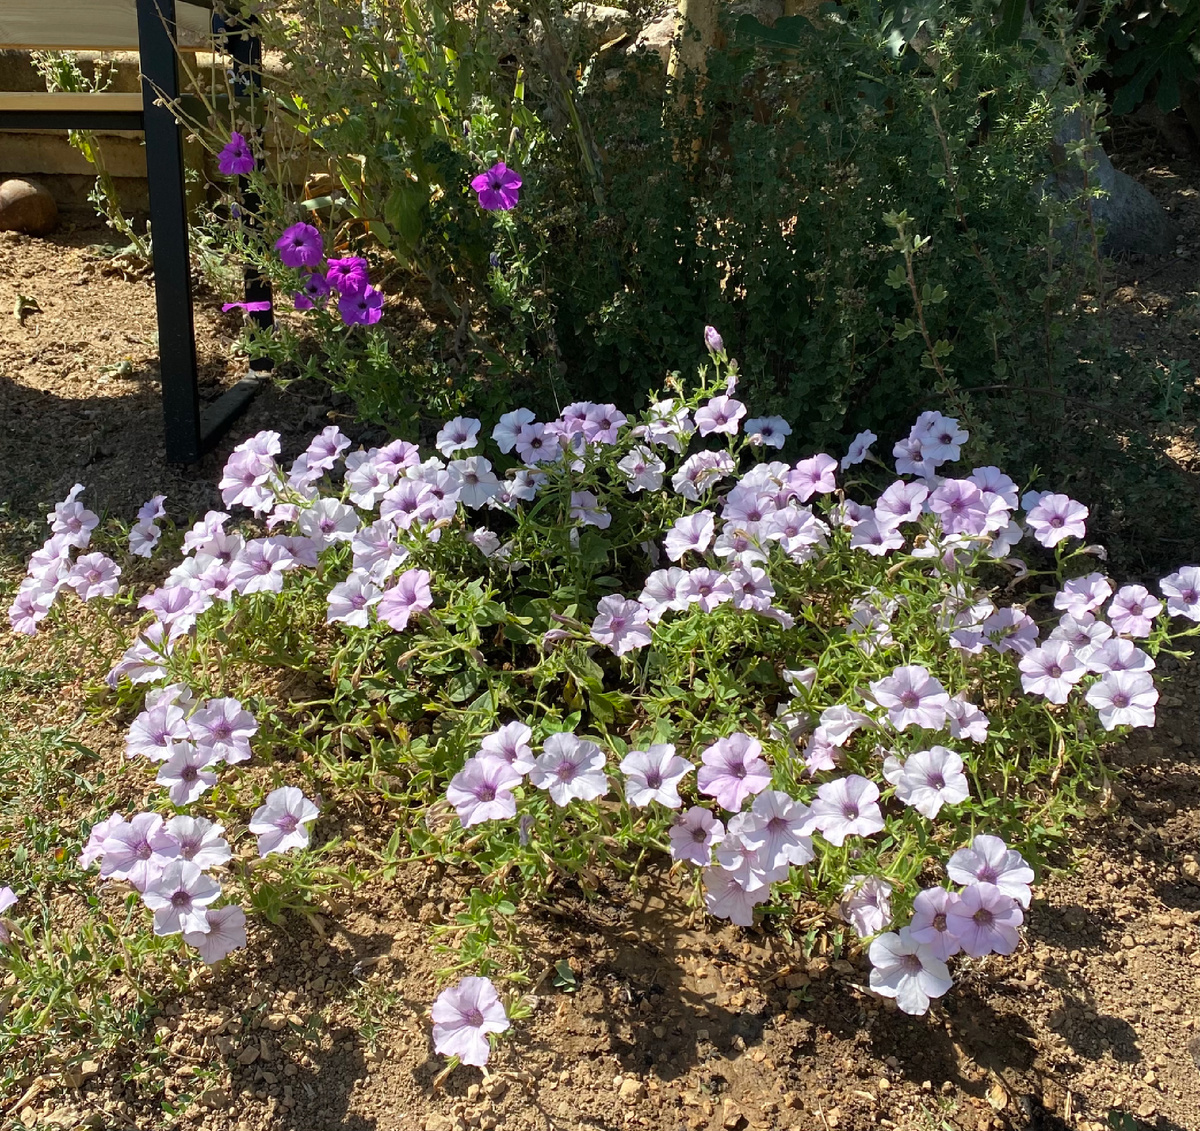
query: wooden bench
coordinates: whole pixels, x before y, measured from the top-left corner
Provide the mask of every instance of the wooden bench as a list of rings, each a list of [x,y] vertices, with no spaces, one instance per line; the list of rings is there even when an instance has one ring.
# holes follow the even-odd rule
[[[257,41],[241,35],[229,38],[224,22],[211,11],[211,2],[186,3],[173,0],[0,0],[0,49],[139,51],[142,78],[142,94],[0,92],[0,129],[60,129],[137,130],[145,134],[166,455],[171,462],[194,463],[220,437],[258,389],[262,379],[249,375],[201,412],[196,359],[181,130],[169,107],[155,100],[178,101],[180,93],[176,50],[227,51],[233,55],[235,68],[250,68],[260,57]],[[251,271],[246,272],[247,302],[270,298],[269,287]]]

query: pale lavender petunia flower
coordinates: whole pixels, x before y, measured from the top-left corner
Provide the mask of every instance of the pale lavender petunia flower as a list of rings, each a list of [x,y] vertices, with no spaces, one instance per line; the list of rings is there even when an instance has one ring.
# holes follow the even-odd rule
[[[893,447],[893,455],[897,474],[905,474],[929,477],[935,473],[938,461],[927,457],[925,448],[920,439],[911,436],[898,442]]]
[[[260,514],[269,510],[275,504],[275,493],[271,484],[272,478],[277,476],[278,469],[273,457],[249,449],[232,453],[224,466],[222,478],[218,484],[224,506],[240,505]]]
[[[129,550],[132,555],[147,558],[151,557],[161,538],[161,530],[152,522],[139,522],[131,526],[128,540]]]
[[[81,868],[87,869],[104,855],[104,840],[126,822],[124,815],[119,812],[114,811],[109,817],[93,825],[90,830],[88,839],[78,858],[78,863]]]
[[[52,534],[61,536],[64,542],[81,550],[88,546],[92,532],[99,523],[99,517],[76,500],[85,489],[83,484],[76,483],[68,494],[65,499],[55,505],[52,512],[45,517],[50,526]]]
[[[197,950],[205,963],[212,965],[220,961],[233,951],[247,946],[246,918],[242,909],[234,903],[215,909],[208,909],[205,918],[205,931],[184,931],[183,938],[186,943]]]
[[[686,603],[697,603],[705,613],[710,613],[721,604],[734,599],[734,589],[729,577],[720,571],[704,567],[690,570],[680,589],[680,596],[686,599]]]
[[[875,505],[874,510],[876,523],[882,527],[896,527],[903,523],[915,521],[921,517],[923,506],[930,494],[928,486],[922,483],[911,483],[900,480],[894,483],[881,494]]]
[[[1170,615],[1184,617],[1195,622],[1200,622],[1200,566],[1188,565],[1162,579],[1159,583],[1161,591],[1167,598],[1167,610]]]
[[[165,828],[175,843],[171,848],[162,850],[162,855],[169,859],[177,858],[192,862],[204,871],[227,863],[231,857],[231,849],[223,837],[224,829],[222,825],[203,818],[196,818],[185,815],[177,815],[166,821]]]
[[[1087,507],[1063,494],[1044,494],[1027,515],[1027,523],[1033,531],[1035,537],[1043,546],[1054,547],[1068,537],[1084,538],[1086,534],[1086,520],[1089,514]]]
[[[830,844],[840,847],[848,836],[869,836],[884,829],[884,823],[878,803],[879,789],[874,783],[859,775],[850,775],[821,785],[812,806],[812,823]]]
[[[945,961],[961,950],[960,942],[950,929],[948,911],[958,900],[958,894],[938,886],[920,891],[913,901],[913,913],[908,927],[913,939],[928,946],[938,959]]]
[[[258,732],[258,725],[253,715],[236,698],[215,698],[206,701],[187,720],[190,739],[199,747],[211,751],[211,761],[223,761],[233,764],[247,760],[251,757],[250,739]]]
[[[1155,660],[1136,646],[1132,640],[1121,638],[1114,638],[1103,641],[1088,651],[1086,662],[1089,670],[1098,674],[1121,671],[1148,672],[1156,667]]]
[[[263,805],[256,809],[248,825],[249,831],[258,837],[258,851],[261,858],[275,852],[287,852],[294,848],[306,848],[310,841],[310,831],[306,826],[318,816],[319,811],[316,805],[302,794],[301,790],[291,785],[274,789],[268,794]]]
[[[591,628],[590,636],[599,643],[608,647],[618,656],[648,646],[652,639],[647,610],[637,601],[627,599],[619,595],[611,595],[600,599],[596,615]]]
[[[723,839],[725,831],[723,823],[712,814],[710,810],[700,806],[693,806],[678,816],[669,831],[670,853],[674,860],[691,862],[705,868],[711,864],[713,848]]]
[[[862,516],[853,526],[850,545],[852,549],[861,549],[874,556],[880,556],[902,547],[904,543],[903,537],[895,526],[881,526],[873,514],[868,513]]]
[[[1098,609],[1111,595],[1113,591],[1110,583],[1102,574],[1094,572],[1083,577],[1071,579],[1064,583],[1062,590],[1055,595],[1054,606],[1072,616],[1079,618]]]
[[[787,861],[772,861],[763,842],[761,826],[763,822],[752,813],[744,812],[731,817],[727,824],[725,836],[716,850],[717,863],[730,874],[746,892],[754,892],[786,878],[788,874]],[[745,834],[760,834],[752,845]]]
[[[399,575],[394,585],[386,590],[376,606],[376,617],[395,631],[403,631],[413,616],[427,611],[433,604],[430,586],[430,574],[425,570],[411,569]]]
[[[210,751],[198,748],[190,742],[180,742],[175,744],[170,757],[162,765],[156,777],[157,784],[167,787],[170,799],[176,805],[181,807],[192,803],[217,782],[217,774],[208,768],[211,763]]]
[[[650,623],[657,623],[668,610],[682,611],[687,608],[688,601],[687,592],[688,572],[678,567],[671,567],[664,570],[657,570],[648,575],[638,601],[646,608]]]
[[[570,502],[569,516],[582,525],[593,525],[600,529],[606,529],[612,522],[611,514],[604,508],[600,507],[598,498],[592,491],[572,491]]]
[[[631,450],[618,462],[617,466],[627,480],[627,489],[631,494],[645,490],[656,493],[662,486],[665,463],[646,447],[638,446]]]
[[[284,573],[292,567],[293,561],[286,548],[275,540],[253,539],[245,544],[230,566],[229,579],[234,590],[239,593],[247,595],[259,592],[278,593],[282,591]]]
[[[189,740],[191,736],[183,708],[168,700],[160,700],[139,713],[132,722],[126,741],[126,756],[142,756],[154,761],[164,761],[170,757],[176,744]]]
[[[986,618],[979,627],[979,634],[999,653],[1010,651],[1020,656],[1024,655],[1036,646],[1039,631],[1036,623],[1024,610],[1011,606],[1000,609]]]
[[[468,760],[461,771],[454,776],[447,787],[446,798],[454,806],[464,828],[489,820],[504,820],[516,815],[516,800],[510,789],[521,782],[522,776],[510,763],[498,758],[477,756]]]
[[[463,1064],[480,1067],[487,1063],[491,1051],[487,1034],[505,1032],[510,1025],[503,1005],[492,982],[484,977],[467,977],[440,994],[432,1006],[434,1050],[441,1055],[457,1057]]]
[[[959,804],[969,797],[969,787],[963,769],[963,760],[958,754],[942,746],[933,746],[928,750],[915,752],[906,759],[895,786],[896,797],[931,820],[936,818],[942,806]]]
[[[963,534],[973,538],[985,533],[988,527],[988,507],[979,488],[969,480],[957,479],[943,479],[929,496],[929,509],[937,515],[945,534]]]
[[[563,808],[573,799],[593,800],[607,793],[609,785],[605,770],[605,754],[597,744],[566,732],[559,732],[549,736],[543,744],[543,753],[536,758],[534,767],[529,774],[529,780],[536,787],[546,789],[554,803]]]
[[[900,1010],[910,1015],[923,1016],[928,1010],[931,999],[943,996],[954,985],[945,963],[936,956],[930,947],[915,940],[907,926],[898,932],[881,935],[872,942],[869,951],[872,968],[869,978],[870,987],[877,993],[895,999]]]
[[[613,403],[592,404],[584,414],[583,433],[588,443],[599,445],[611,445],[617,441],[621,429],[627,422],[627,418]]]
[[[175,859],[170,861],[143,894],[143,900],[154,913],[153,927],[155,936],[168,936],[186,931],[203,933],[208,927],[205,909],[221,895],[220,885],[204,873],[199,866],[189,860]]]
[[[457,451],[470,450],[477,446],[481,423],[478,419],[459,416],[447,422],[438,433],[435,442],[435,447],[444,457],[448,458]]]
[[[1152,595],[1142,585],[1126,585],[1119,590],[1113,598],[1108,608],[1108,618],[1115,632],[1124,636],[1145,637],[1151,634],[1154,620],[1163,609],[1162,602]]]
[[[722,867],[706,867],[703,872],[706,910],[716,918],[727,919],[737,925],[749,927],[753,924],[754,918],[753,907],[769,899],[770,885],[761,885],[750,891],[732,872]]]
[[[1146,671],[1108,671],[1088,689],[1086,697],[1088,703],[1096,709],[1101,723],[1107,731],[1119,726],[1150,727],[1155,723],[1155,706],[1159,697],[1152,678]]]
[[[841,751],[823,728],[818,726],[809,738],[802,753],[806,773],[812,777],[817,773],[836,769],[841,760]]]
[[[626,776],[625,794],[629,805],[643,808],[655,800],[668,808],[677,809],[683,804],[677,790],[679,782],[694,769],[691,763],[676,754],[673,743],[653,744],[645,751],[633,751],[622,759],[619,767]]]
[[[120,567],[103,553],[94,552],[78,556],[66,578],[66,584],[75,590],[81,600],[87,602],[97,597],[113,597],[119,588]]]
[[[350,542],[361,527],[361,522],[355,509],[330,497],[324,497],[300,513],[298,525],[301,533],[314,541],[321,550],[337,542]]]
[[[883,932],[891,922],[892,914],[890,898],[894,887],[880,876],[855,875],[843,886],[843,895],[839,905],[839,913],[842,919],[851,925],[861,939]]]
[[[1032,649],[1019,659],[1022,686],[1026,693],[1043,695],[1050,703],[1061,704],[1066,703],[1071,690],[1087,673],[1087,668],[1066,640],[1049,640],[1043,645]]]
[[[715,798],[721,807],[731,812],[738,812],[746,798],[762,791],[770,785],[771,778],[770,769],[762,756],[762,747],[759,741],[748,734],[737,732],[713,743],[703,751],[701,757],[702,765],[698,773],[698,792]]]
[[[750,443],[757,447],[764,447],[782,448],[792,431],[791,427],[781,416],[746,419],[743,429]]]
[[[846,454],[839,463],[842,470],[861,463],[866,459],[871,447],[879,438],[869,429],[858,434],[852,442]]]
[[[1018,505],[1018,487],[1014,481],[997,467],[989,465],[974,469],[968,477],[985,495],[993,495],[999,498],[1008,510],[1016,509]]]
[[[738,432],[739,423],[747,411],[744,404],[729,396],[721,395],[713,398],[695,411],[695,423],[701,437],[713,434],[726,434],[733,435]]]
[[[958,940],[964,952],[972,957],[982,957],[991,953],[1012,954],[1019,942],[1018,930],[1024,918],[1019,901],[989,882],[980,882],[967,886],[956,901],[947,908],[947,926]]]
[[[688,552],[703,553],[711,544],[715,527],[715,515],[707,509],[678,518],[666,536],[665,547],[668,558],[673,561],[678,561]]]
[[[731,455],[727,452],[705,450],[696,453],[683,462],[672,478],[672,485],[677,494],[691,501],[697,501],[703,493],[711,489],[719,481],[734,472],[734,463]]]
[[[35,578],[26,578],[20,585],[16,596],[8,609],[9,622],[14,632],[24,635],[32,636],[37,633],[39,624],[48,614],[56,598],[58,590],[58,584],[47,584]]]
[[[989,719],[978,707],[964,699],[960,694],[951,698],[947,705],[948,729],[953,739],[965,739],[977,743],[983,743],[987,737],[989,726]]]
[[[535,421],[535,414],[527,408],[523,407],[501,415],[492,432],[492,439],[503,454],[508,454],[513,451],[516,444],[518,433],[523,425],[530,424]]]
[[[1049,635],[1050,641],[1066,641],[1079,659],[1090,667],[1092,654],[1113,636],[1111,625],[1099,620],[1091,612],[1084,612],[1076,616],[1066,612]]]
[[[710,325],[705,325],[703,334],[705,345],[711,354],[724,354],[725,348],[722,337],[718,331]]]
[[[18,902],[18,898],[10,887],[6,886],[0,888],[0,914],[8,910]],[[12,939],[7,925],[0,919],[0,943],[6,944]]]
[[[350,573],[345,580],[333,586],[327,597],[327,623],[343,623],[349,626],[364,628],[368,625],[370,608],[379,603],[383,595],[368,574],[357,570]]]
[[[113,830],[103,841],[100,877],[126,880],[139,891],[143,891],[158,876],[168,859],[165,854],[172,849],[174,841],[165,828],[162,818],[155,813],[139,813]]]
[[[800,503],[805,503],[815,495],[832,493],[836,488],[837,461],[825,453],[819,454],[799,461],[786,477],[785,482],[786,489],[796,497]]]
[[[530,744],[532,731],[527,725],[518,721],[511,721],[482,739],[477,757],[481,759],[491,758],[501,761],[509,766],[522,777],[534,769],[535,761]]]
[[[896,668],[890,677],[869,683],[874,701],[887,710],[890,723],[901,731],[913,725],[932,730],[940,730],[945,726],[946,712],[949,696],[940,682],[921,665],[909,665]]]
[[[1015,899],[1024,907],[1028,907],[1031,899],[1030,885],[1034,879],[1034,873],[1018,851],[1009,848],[1001,838],[981,833],[974,838],[970,847],[957,850],[947,863],[947,875],[952,882],[964,885],[983,883],[992,884]]]

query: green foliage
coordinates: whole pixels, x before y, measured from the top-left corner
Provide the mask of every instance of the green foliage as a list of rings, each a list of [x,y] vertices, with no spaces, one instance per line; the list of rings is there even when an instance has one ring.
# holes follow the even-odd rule
[[[1200,3],[1192,0],[1127,0],[1122,4],[1114,4],[1101,25],[1101,32],[1111,48],[1110,73],[1119,80],[1112,106],[1114,114],[1128,114],[1150,97],[1161,112],[1168,113],[1177,110],[1186,98],[1195,104],[1200,94]]]

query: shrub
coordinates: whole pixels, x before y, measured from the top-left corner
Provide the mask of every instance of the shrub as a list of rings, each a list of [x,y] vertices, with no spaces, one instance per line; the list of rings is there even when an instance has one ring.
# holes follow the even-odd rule
[[[917,1013],[950,987],[946,958],[1012,952],[1040,853],[1099,770],[1098,748],[1113,732],[1154,722],[1154,657],[1200,631],[1200,567],[1186,567],[1160,582],[1165,603],[1137,584],[1118,589],[1093,566],[1100,549],[1086,543],[1087,507],[1061,493],[1025,493],[995,466],[949,475],[969,437],[954,419],[928,411],[891,450],[898,479],[864,433],[840,461],[821,453],[790,464],[767,459],[788,435],[783,419],[750,418],[718,335],[708,333],[711,361],[690,390],[677,379],[636,419],[609,404],[575,403],[547,424],[523,408],[504,414],[485,443],[478,419],[447,421],[430,456],[404,440],[361,452],[331,426],[283,471],[277,434],[264,431],[237,447],[220,483],[226,505],[252,511],[253,524],[212,511],[183,537],[183,560],[136,604],[148,614],[107,681],[121,703],[141,708],[129,731],[128,752],[158,762],[167,797],[143,814],[110,816],[94,830],[84,861],[142,891],[159,935],[181,938],[213,962],[246,939],[241,907],[274,917],[357,881],[334,839],[321,841],[321,812],[383,797],[396,827],[379,866],[393,869],[406,854],[455,863],[480,875],[467,912],[443,938],[447,975],[472,975],[434,1007],[436,1047],[474,1064],[486,1058],[486,1038],[528,1007],[511,996],[504,1016],[491,977],[520,987],[519,914],[567,883],[597,896],[610,872],[635,879],[651,866],[670,867],[683,900],[745,926],[761,913],[785,924],[796,899],[819,899],[870,943],[873,987]],[[16,630],[33,633],[69,589],[91,602],[134,601],[118,591],[120,567],[88,545],[98,520],[79,500],[80,486],[48,517],[53,530],[9,612]],[[158,503],[150,500],[129,543],[135,551],[154,552]],[[260,861],[232,855],[224,830],[257,835]]]

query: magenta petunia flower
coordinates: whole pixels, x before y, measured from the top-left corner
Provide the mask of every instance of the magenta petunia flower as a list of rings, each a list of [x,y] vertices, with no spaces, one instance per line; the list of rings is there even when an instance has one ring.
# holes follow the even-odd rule
[[[859,775],[849,775],[820,785],[812,807],[812,823],[830,844],[840,847],[848,836],[870,836],[886,827],[878,804],[879,790],[874,783]]]
[[[478,175],[470,181],[470,187],[477,193],[479,206],[486,211],[508,211],[516,207],[523,181],[520,175],[507,167],[505,163],[499,162],[484,173]]]
[[[723,839],[725,833],[724,824],[707,809],[701,806],[693,806],[677,817],[669,832],[671,857],[677,861],[689,861],[703,867],[711,865],[713,848]]]
[[[325,278],[330,287],[344,297],[362,295],[369,287],[369,267],[365,258],[354,256],[339,258],[331,258],[327,264]]]
[[[691,763],[676,755],[673,743],[652,744],[647,750],[630,752],[620,763],[620,768],[626,777],[625,793],[628,803],[635,807],[644,807],[654,800],[669,808],[678,809],[682,804],[678,791],[678,783],[694,768]]]
[[[940,730],[945,726],[946,712],[949,696],[940,682],[919,664],[897,667],[890,676],[869,684],[874,701],[887,710],[890,723],[901,731],[913,725],[932,730]]]
[[[842,919],[851,925],[860,938],[866,938],[884,931],[891,921],[892,915],[890,899],[893,889],[891,884],[877,876],[855,875],[844,885],[843,896],[839,905],[839,913]]]
[[[284,265],[290,268],[318,267],[323,257],[323,241],[320,231],[311,224],[300,222],[287,227],[274,245]]]
[[[447,786],[446,799],[455,807],[464,828],[489,820],[504,820],[516,815],[516,801],[510,789],[521,782],[522,776],[511,764],[499,758],[476,756],[468,760]]]
[[[385,592],[376,606],[376,617],[395,631],[404,631],[412,616],[425,612],[432,607],[433,601],[430,586],[431,577],[427,570],[411,569],[399,575],[394,585]]]
[[[931,999],[943,996],[954,985],[945,963],[935,955],[931,947],[916,940],[907,926],[896,933],[887,933],[875,939],[868,950],[872,968],[869,978],[870,987],[877,993],[895,999],[900,1010],[911,1015],[924,1015],[928,1010]]]
[[[1145,637],[1151,634],[1154,620],[1163,609],[1162,602],[1150,594],[1146,588],[1140,585],[1128,585],[1121,588],[1113,598],[1108,609],[1108,618],[1115,632],[1124,636]]]
[[[300,789],[289,785],[272,790],[267,796],[264,804],[255,811],[248,825],[249,831],[258,837],[258,850],[261,858],[275,852],[287,852],[294,848],[305,848],[309,845],[310,831],[306,826],[317,818],[319,811],[316,805],[302,794]]]
[[[554,803],[564,808],[572,799],[592,800],[607,793],[609,785],[605,770],[605,754],[597,744],[566,732],[549,735],[543,746],[543,753],[536,758],[534,767],[529,774],[529,781],[537,787],[546,789]]]
[[[961,950],[960,942],[950,929],[947,915],[949,910],[958,900],[958,894],[938,886],[920,891],[913,901],[913,913],[908,927],[913,939],[928,946],[939,960],[945,961]]]
[[[206,907],[220,896],[221,888],[217,882],[203,873],[200,867],[192,861],[177,858],[169,862],[155,880],[143,893],[143,900],[154,913],[154,935],[166,936],[187,931],[200,932],[207,930]]]
[[[1030,885],[1034,879],[1034,873],[1018,851],[1009,848],[1001,838],[981,833],[973,839],[970,847],[957,850],[947,863],[947,875],[952,882],[964,885],[985,883],[997,886],[1000,890],[1016,899],[1021,906],[1028,907],[1031,899]]]
[[[204,931],[184,931],[183,940],[198,951],[202,960],[209,965],[219,962],[234,950],[245,947],[247,943],[245,914],[239,906],[233,904],[214,909],[207,909]]]
[[[746,798],[756,794],[767,788],[771,781],[770,768],[762,757],[762,747],[759,741],[748,734],[737,732],[713,743],[702,752],[697,782],[700,793],[716,798],[721,807],[731,812],[738,812]]]
[[[255,158],[247,140],[240,132],[232,131],[229,142],[218,153],[218,171],[224,176],[242,176],[253,172],[255,168]]]
[[[443,1056],[455,1056],[464,1064],[481,1067],[487,1063],[491,1050],[487,1034],[507,1031],[510,1023],[493,984],[488,978],[468,977],[441,993],[432,1006],[434,1050]]]
[[[1155,723],[1155,706],[1159,696],[1149,672],[1110,670],[1088,689],[1086,697],[1088,703],[1096,709],[1101,723],[1107,731],[1117,726],[1150,727]]]
[[[343,294],[338,303],[339,312],[346,325],[373,325],[381,320],[384,297],[382,292],[369,286],[360,293],[355,295]]]
[[[990,953],[1006,955],[1013,953],[1019,942],[1018,929],[1025,918],[1017,900],[992,883],[979,882],[964,888],[957,901],[947,907],[947,928],[958,940],[964,952],[972,957],[982,957]]]
[[[301,290],[293,294],[294,308],[299,311],[306,311],[322,305],[328,297],[332,289],[325,276],[320,270],[312,270],[307,276]]]
[[[222,312],[229,312],[233,310],[240,310],[246,313],[259,313],[267,311],[272,308],[272,303],[268,300],[258,300],[254,301],[237,301],[224,303],[222,306]]]

